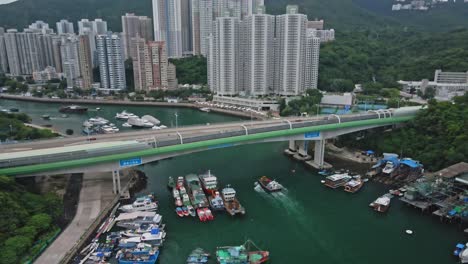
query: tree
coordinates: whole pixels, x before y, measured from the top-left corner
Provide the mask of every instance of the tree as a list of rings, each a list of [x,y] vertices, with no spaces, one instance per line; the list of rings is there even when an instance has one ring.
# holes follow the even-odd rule
[[[38,232],[42,232],[48,229],[50,226],[52,222],[52,218],[48,215],[44,213],[40,213],[30,217],[32,218],[28,221],[28,225],[35,227]]]

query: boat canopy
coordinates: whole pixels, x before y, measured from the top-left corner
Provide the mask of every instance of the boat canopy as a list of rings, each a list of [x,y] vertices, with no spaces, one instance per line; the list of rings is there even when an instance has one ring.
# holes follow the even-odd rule
[[[401,164],[407,165],[408,166],[412,168],[418,168],[423,166],[417,161],[407,158],[401,160]]]
[[[134,212],[130,213],[121,213],[115,220],[116,222],[120,221],[131,220],[141,217],[154,217],[156,216],[156,212]]]

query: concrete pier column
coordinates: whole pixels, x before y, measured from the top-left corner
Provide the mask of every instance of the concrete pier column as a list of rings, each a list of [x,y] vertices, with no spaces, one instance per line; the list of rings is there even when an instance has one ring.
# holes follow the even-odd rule
[[[314,163],[320,168],[323,168],[324,166],[324,162],[325,144],[325,140],[319,140],[315,141],[314,159]]]
[[[289,140],[289,150],[293,152],[296,152],[297,150],[297,148],[295,140]]]
[[[117,188],[119,195],[121,192],[121,184],[120,177],[120,173],[117,169],[117,171],[115,171],[115,173],[117,177]]]
[[[297,141],[298,145],[298,154],[304,157],[307,157],[308,155],[308,142],[310,141],[300,140],[302,141]]]
[[[113,189],[113,193],[115,194],[117,193],[116,178],[115,171],[112,171],[112,175]]]

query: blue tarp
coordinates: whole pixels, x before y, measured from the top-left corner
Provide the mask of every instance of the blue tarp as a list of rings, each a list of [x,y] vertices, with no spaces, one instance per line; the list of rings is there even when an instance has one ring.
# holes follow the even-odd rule
[[[367,150],[366,153],[367,155],[371,155],[375,154],[375,152],[371,150]]]
[[[418,162],[411,159],[405,159],[401,160],[401,163],[408,166],[412,168],[417,168],[421,167],[421,164]]]

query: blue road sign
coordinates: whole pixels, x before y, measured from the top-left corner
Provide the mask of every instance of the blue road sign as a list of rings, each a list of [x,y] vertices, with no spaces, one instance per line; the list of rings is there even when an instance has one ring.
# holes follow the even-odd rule
[[[142,160],[141,157],[137,157],[139,158],[134,158],[130,159],[120,160],[120,167],[125,167],[129,166],[140,165],[142,164]]]
[[[304,134],[304,138],[315,138],[320,136],[320,131],[316,131],[314,132],[308,132]]]

